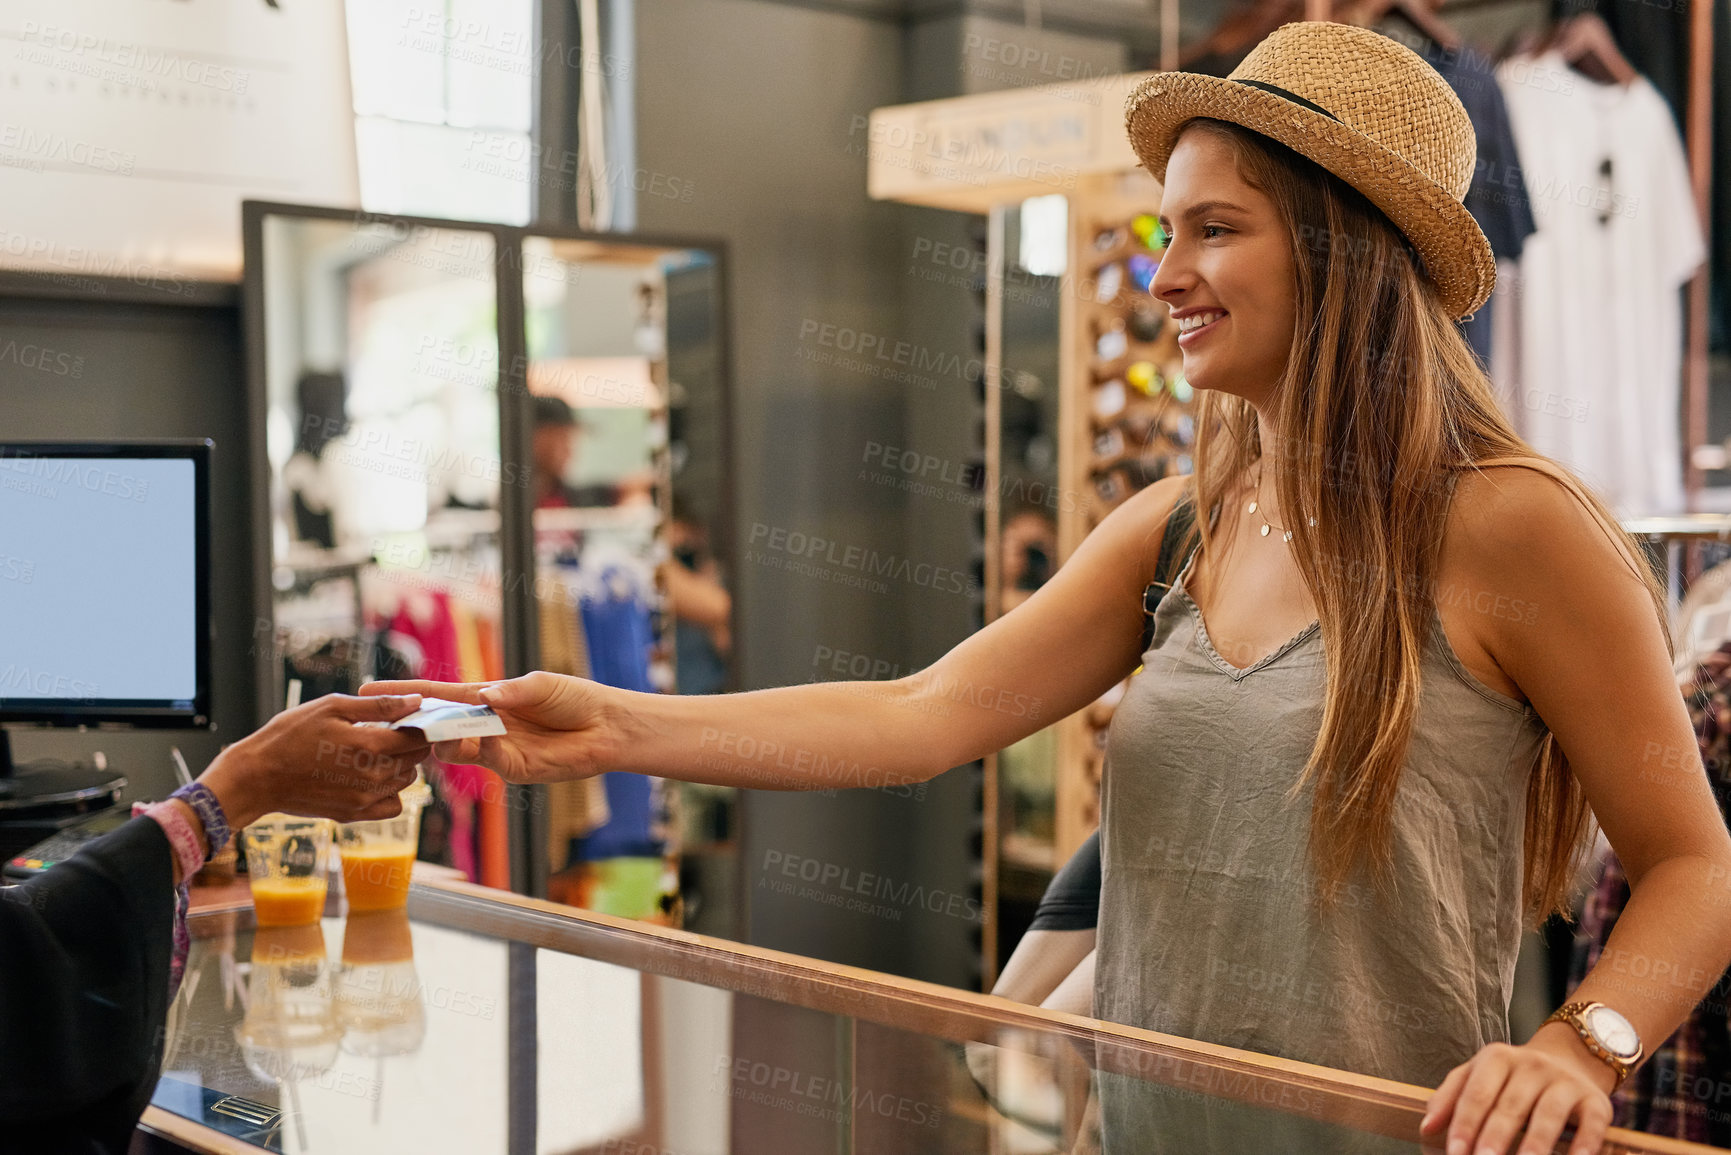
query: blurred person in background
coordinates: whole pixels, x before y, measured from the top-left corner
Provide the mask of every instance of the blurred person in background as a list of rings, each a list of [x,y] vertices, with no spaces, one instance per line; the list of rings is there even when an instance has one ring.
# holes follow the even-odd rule
[[[1038,507],[1026,507],[1006,518],[1001,531],[1002,551],[1002,612],[1007,613],[1025,601],[1050,578],[1055,565],[1057,550],[1057,529],[1053,518]]]
[[[572,487],[565,480],[575,456],[577,439],[588,427],[565,400],[555,396],[535,396],[533,400],[534,422],[532,438],[533,489],[535,508],[611,507],[619,501],[618,487],[605,484]]]

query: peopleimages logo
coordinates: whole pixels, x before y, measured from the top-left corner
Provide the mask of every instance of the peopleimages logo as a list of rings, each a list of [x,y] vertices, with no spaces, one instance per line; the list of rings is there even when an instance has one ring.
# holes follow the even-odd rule
[[[916,908],[973,921],[981,921],[983,910],[978,900],[970,896],[908,882],[834,863],[770,849],[766,851],[761,870],[773,886],[775,873],[813,885],[821,891],[829,891],[838,895],[856,895],[905,908]]]
[[[25,690],[38,697],[86,700],[94,698],[100,688],[97,684],[15,664],[0,669],[0,697],[17,696],[6,692]]]
[[[744,1098],[758,1105],[775,1106],[799,1114],[839,1121],[866,1114],[935,1129],[945,1114],[940,1106],[884,1091],[875,1091],[848,1081],[811,1075],[791,1068],[741,1056],[718,1055],[713,1073],[718,1083],[735,1098]]]
[[[27,45],[136,73],[240,95],[248,92],[250,72],[158,47],[121,41],[86,31],[26,19],[21,26],[18,38]],[[265,0],[270,7],[278,7],[272,0]]]
[[[0,347],[0,364],[8,363],[58,376],[82,377],[85,358],[32,343],[20,343],[14,340],[6,340]]]
[[[147,480],[106,468],[101,461],[93,459],[53,458],[20,455],[0,460],[0,473],[12,475],[0,479],[0,485],[17,490],[25,478],[38,484],[34,491],[46,490],[44,496],[55,496],[55,491],[46,487],[54,485],[62,485],[142,503],[148,499],[149,484]]]
[[[818,562],[870,577],[903,581],[942,592],[971,593],[977,590],[977,582],[970,574],[948,568],[838,542],[820,536],[755,522],[751,529],[748,542],[761,558],[764,550],[805,562]],[[746,561],[753,560],[748,549]]]

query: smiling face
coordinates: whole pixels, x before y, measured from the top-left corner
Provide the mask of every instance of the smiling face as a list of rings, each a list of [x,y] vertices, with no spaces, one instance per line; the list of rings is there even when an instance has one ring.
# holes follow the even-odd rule
[[[1185,376],[1193,386],[1235,394],[1258,406],[1266,402],[1279,380],[1291,351],[1296,311],[1291,233],[1271,198],[1242,179],[1234,146],[1219,134],[1192,127],[1183,132],[1169,160],[1159,221],[1170,239],[1149,291],[1168,306],[1179,328]]]

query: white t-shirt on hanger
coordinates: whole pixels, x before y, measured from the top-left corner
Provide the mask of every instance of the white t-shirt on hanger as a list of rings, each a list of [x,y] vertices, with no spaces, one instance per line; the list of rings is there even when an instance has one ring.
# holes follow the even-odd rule
[[[1679,290],[1707,255],[1681,140],[1665,100],[1644,77],[1626,87],[1594,83],[1553,53],[1505,62],[1498,70],[1538,231],[1527,239],[1520,261],[1518,368],[1512,390],[1517,428],[1536,449],[1569,465],[1597,490],[1621,518],[1683,510],[1680,397],[1683,322]]]

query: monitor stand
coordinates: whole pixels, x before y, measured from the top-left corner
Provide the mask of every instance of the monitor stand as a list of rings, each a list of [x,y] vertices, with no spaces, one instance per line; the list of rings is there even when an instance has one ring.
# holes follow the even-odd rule
[[[86,763],[69,763],[53,759],[20,764],[13,762],[9,731],[0,726],[0,823],[37,820],[101,809],[116,802],[126,780],[122,776]]]

